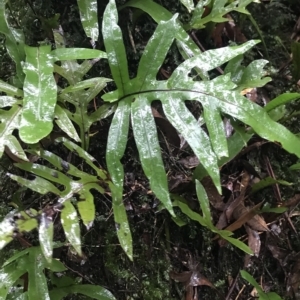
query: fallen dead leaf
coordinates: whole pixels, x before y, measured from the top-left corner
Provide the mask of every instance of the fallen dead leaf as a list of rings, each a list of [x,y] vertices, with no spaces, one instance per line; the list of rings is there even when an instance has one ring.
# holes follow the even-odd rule
[[[262,204],[262,202],[249,209],[242,204],[241,203],[237,211],[234,211],[233,217],[237,220],[236,221],[227,227],[226,230],[233,231],[237,230],[239,228],[246,223],[253,229],[259,231],[269,231],[268,227],[263,218],[257,215],[258,210]]]
[[[252,229],[248,226],[245,226],[248,236],[248,244],[249,248],[253,251],[253,253],[257,258],[259,255],[261,244],[260,237],[257,231],[256,231]],[[244,263],[244,267],[246,268],[250,266],[251,258],[252,256],[248,254],[245,255]]]

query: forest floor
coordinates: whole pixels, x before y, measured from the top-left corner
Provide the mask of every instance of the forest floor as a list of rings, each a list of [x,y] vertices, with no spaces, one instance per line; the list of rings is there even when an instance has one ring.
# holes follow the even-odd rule
[[[281,149],[279,145],[268,143],[255,135],[240,154],[221,169],[223,196],[217,195],[209,179],[202,182],[208,193],[214,225],[221,221],[227,204],[242,193],[245,210],[263,202],[275,206],[285,206],[288,210],[283,214],[265,213],[234,231],[234,237],[250,244],[256,255],[250,257],[237,248],[216,239],[213,233],[177,210],[178,219],[174,221],[167,211],[160,209],[159,203],[152,193],[147,180],[142,170],[132,133],[129,134],[126,152],[123,161],[126,175],[124,193],[124,200],[133,237],[134,261],[130,261],[122,250],[117,239],[111,207],[111,199],[100,194],[95,196],[97,215],[93,226],[90,230],[82,229],[84,258],[79,257],[66,247],[56,249],[54,256],[64,262],[71,274],[86,283],[99,284],[109,289],[118,300],[141,299],[145,300],[162,299],[215,299],[251,299],[258,295],[256,290],[240,277],[240,270],[245,269],[252,275],[265,291],[277,292],[284,299],[300,299],[298,289],[300,278],[300,241],[298,233],[300,229],[298,206],[300,199],[300,187],[299,172],[292,171],[288,168],[297,162],[297,158]],[[246,63],[258,58],[271,60],[267,70],[273,81],[263,88],[249,91],[249,100],[263,105],[280,94],[289,91],[300,91],[291,75],[292,65],[290,58],[291,43],[299,38],[295,25],[300,15],[300,7],[290,5],[288,1],[262,1],[262,4],[251,4],[249,9],[260,31],[256,30],[253,21],[246,17],[238,18],[233,14],[230,26],[222,25],[199,32],[191,32],[191,36],[206,50],[254,39],[264,39],[266,48],[262,44],[253,52],[245,56]],[[159,103],[154,103],[153,108],[157,115],[157,123],[163,156],[171,193],[182,195],[191,209],[200,212],[192,178],[196,163],[189,147],[180,145],[178,137],[171,134],[170,124],[163,117]],[[130,31],[124,29],[124,38],[128,45],[127,54],[133,71],[136,67],[144,44],[148,41],[156,25],[150,17],[143,15],[130,25]],[[86,46],[83,31],[78,28],[78,16],[64,10],[75,4],[71,1],[63,5],[53,1],[53,8],[67,19],[61,24],[73,40],[75,46]],[[96,133],[91,140],[90,152],[105,168],[105,148],[111,118],[107,118],[91,128]],[[275,184],[253,193],[249,193],[251,185],[267,177],[293,184]],[[164,67],[158,76],[165,78],[176,65],[179,54],[172,50]],[[299,117],[286,118],[284,124],[295,133],[300,133]],[[123,10],[120,17],[120,24],[127,28],[127,22],[131,21],[131,10]],[[164,3],[169,10],[183,9],[176,1],[169,0]],[[300,104],[292,103],[287,109],[289,115],[300,110]],[[232,219],[237,220],[244,212],[243,208],[232,213]],[[190,110],[199,115],[200,107],[190,102]],[[58,225],[56,239],[64,239]],[[85,299],[74,295],[67,299]],[[136,53],[132,47],[132,36],[135,43]]]

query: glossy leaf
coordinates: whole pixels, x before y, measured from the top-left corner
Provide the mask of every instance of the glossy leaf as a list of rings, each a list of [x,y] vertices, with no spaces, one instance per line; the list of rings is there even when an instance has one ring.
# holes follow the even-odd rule
[[[15,227],[14,226],[13,219],[13,215],[9,214],[0,224],[0,249],[3,249],[11,240],[12,242],[12,238]]]
[[[64,61],[68,60],[85,59],[100,59],[107,58],[107,56],[105,52],[96,49],[78,48],[59,48],[52,51],[51,52],[52,58],[53,56],[53,61]]]
[[[186,7],[189,12],[191,12],[194,8],[194,4],[193,0],[180,0],[181,3]]]
[[[76,284],[78,285],[73,285],[64,287],[56,288],[52,290],[51,289],[50,296],[51,300],[59,300],[66,296],[74,293],[79,294],[85,295],[94,299],[105,300],[114,300],[116,299],[109,291],[104,288],[100,286],[95,285],[83,284],[85,285]]]
[[[163,21],[167,21],[172,18],[172,14],[166,9],[162,6],[150,0],[146,0],[142,1],[138,0],[131,0],[121,7],[128,7],[126,6],[138,8],[144,11],[148,14],[158,23]],[[199,55],[201,52],[199,48],[191,38],[189,34],[181,26],[176,34],[176,41],[179,51],[185,60],[195,55]],[[209,78],[207,73],[203,72],[196,67],[197,72],[202,79],[206,80]],[[199,3],[203,3],[200,0]]]
[[[173,93],[173,95],[165,96],[161,97],[162,102],[164,111],[167,118],[171,123],[182,135],[187,141],[193,150],[195,154],[201,162],[205,168],[220,192],[221,192],[221,188],[219,175],[219,171],[217,163],[217,157],[212,148],[208,135],[202,129],[198,124],[195,118],[189,111],[185,105],[183,101],[178,101],[179,94]]]
[[[238,11],[242,13],[249,14],[249,12],[245,9],[247,5],[255,1],[253,0],[233,1],[229,2],[226,0],[208,1],[201,3],[199,7],[197,6],[192,17],[190,24],[192,28],[196,29],[200,29],[205,27],[208,22],[220,23],[228,21],[228,19],[224,17],[227,14],[232,11]],[[209,4],[212,3],[212,7],[210,13],[206,16],[202,18],[202,8]]]
[[[65,110],[58,105],[56,105],[55,110],[55,121],[56,123],[60,128],[64,132],[70,137],[74,139],[75,141],[79,142],[81,141],[75,128],[73,124],[69,118]]]
[[[229,154],[228,157],[224,157],[218,160],[218,167],[220,168],[233,159],[242,149],[247,143],[253,135],[252,133],[248,133],[246,132],[241,135],[240,133],[236,132],[231,136],[227,140]],[[201,163],[195,168],[193,175],[193,179],[197,179],[197,180],[201,181],[204,177],[209,175],[207,171],[203,166]]]
[[[19,128],[19,120],[22,112],[22,108],[18,105],[14,105],[8,110],[0,110],[0,156],[1,158],[7,145],[12,154],[16,156],[22,160],[26,161],[28,160],[26,155],[20,144],[16,138],[12,134],[14,130]]]
[[[219,233],[221,237],[228,241],[229,242],[233,245],[246,253],[246,254],[253,255],[253,252],[248,245],[247,245],[238,239],[222,235],[222,232],[221,234]]]
[[[104,87],[106,86],[106,83],[112,81],[111,79],[107,78],[98,77],[94,77],[94,78],[89,79],[78,82],[76,84],[69,86],[63,90],[62,90],[61,94],[62,94],[79,91],[89,88],[90,88],[98,84],[99,84]]]
[[[69,200],[64,202],[64,207],[61,212],[61,221],[66,237],[70,243],[74,248],[76,251],[80,256],[82,255],[81,244],[80,231],[79,222],[76,209],[74,207],[70,201]]]
[[[149,101],[141,94],[135,99],[131,109],[132,122],[133,130],[142,165],[144,172],[149,180],[151,188],[154,193],[160,200],[172,215],[175,216],[173,211],[171,202],[168,191],[168,184],[166,174],[163,163],[159,144],[157,136],[156,126]],[[144,113],[141,115],[141,110]]]
[[[95,208],[93,195],[87,190],[85,190],[81,193],[82,195],[80,199],[81,200],[77,204],[80,215],[84,225],[89,229],[90,229],[93,223],[95,216]],[[90,188],[95,188],[95,186],[90,184]]]
[[[91,124],[102,119],[105,119],[116,111],[117,106],[116,104],[104,103],[95,111],[89,115],[89,120],[91,123]]]
[[[91,63],[88,63],[88,67],[81,69],[81,67],[85,62],[80,65],[75,61],[70,61],[66,62],[63,62],[60,68],[63,72],[63,76],[67,79],[70,85],[62,91],[62,92],[59,96],[59,100],[63,101],[68,102],[75,106],[75,112],[71,113],[69,110],[65,110],[66,114],[67,114],[69,119],[76,123],[80,129],[80,137],[83,149],[88,149],[89,143],[89,135],[88,133],[91,125],[95,122],[99,120],[101,116],[100,115],[98,120],[96,117],[99,116],[94,114],[89,115],[88,110],[88,106],[90,105],[90,101],[93,100],[106,85],[107,81],[108,82],[112,80],[105,78],[94,78],[86,80],[82,80],[82,78],[92,65]]]
[[[261,87],[263,86],[272,80],[270,77],[264,77],[265,73],[264,69],[263,71],[264,66],[269,62],[266,60],[261,60],[256,60],[252,62],[243,70],[242,75],[239,82],[234,82],[239,86],[238,90],[242,90],[246,88],[250,88]]]
[[[214,151],[218,158],[219,159],[223,157],[228,157],[229,153],[228,151],[227,140],[225,134],[225,130],[222,118],[221,117],[220,111],[217,104],[213,101],[208,105],[206,102],[202,102],[202,103],[204,110],[204,119],[208,130],[210,135],[211,144]]]
[[[5,262],[2,266],[3,267],[10,264],[15,261],[19,260],[22,256],[27,255],[29,252],[29,248],[22,250],[17,252],[8,259]]]
[[[41,194],[45,194],[49,192],[51,192],[59,196],[60,192],[53,184],[52,185],[49,181],[39,177],[37,177],[32,180],[28,180],[16,175],[10,174],[6,174],[12,179],[16,181],[20,184],[29,188]],[[27,164],[23,163],[19,165],[17,164],[20,168],[26,169]]]
[[[57,91],[57,86],[53,74],[53,63],[50,54],[51,50],[51,46],[30,47],[26,45],[25,49],[26,55],[26,61],[23,69],[26,76],[24,84],[24,89],[23,110],[21,120],[19,133],[22,140],[27,143],[31,144],[39,142],[43,138],[45,137],[52,131],[53,125],[54,112],[56,103]]]
[[[300,98],[300,94],[298,93],[285,93],[280,95],[271,101],[266,105],[264,109],[268,112],[269,112],[278,107],[286,104],[292,101],[296,100]]]
[[[193,57],[186,60],[175,69],[168,81],[169,87],[175,87],[177,83],[182,82],[188,82],[192,80],[192,78],[188,76],[190,72],[185,72],[197,66],[203,71],[209,71],[215,68],[239,55],[244,53],[250,49],[260,41],[255,40],[251,40],[239,46],[225,47],[220,48],[206,51]],[[231,83],[232,88],[236,86]],[[228,87],[225,88],[228,90]]]
[[[31,299],[50,300],[47,283],[47,280],[43,271],[45,267],[46,262],[39,248],[40,247],[33,247],[30,249],[27,267],[29,284],[28,285],[28,298]]]
[[[17,75],[20,87],[24,80],[24,75],[21,64],[25,59],[24,47],[25,43],[25,39],[22,30],[17,29],[9,26],[7,21],[8,19],[6,15],[5,11],[7,0],[2,0],[0,3],[0,32],[4,34],[6,40],[5,42],[7,51],[15,63],[16,67]]]
[[[18,263],[15,262],[13,263],[5,266],[0,269],[0,275],[1,279],[0,284],[0,299],[5,299],[14,283],[25,273],[26,273],[26,269],[18,268]]]
[[[67,270],[67,269],[63,263],[57,259],[52,259],[51,263],[47,263],[46,268],[52,271],[53,272],[62,272]]]
[[[166,21],[172,18],[172,14],[166,9],[162,6],[150,0],[141,1],[139,0],[131,0],[126,3],[123,7],[133,7],[138,8],[146,12],[147,13],[158,23],[162,21]]]
[[[41,250],[45,257],[49,264],[52,260],[53,248],[53,234],[54,228],[53,221],[51,216],[47,216],[46,213],[42,213],[40,220],[39,229],[39,238]]]
[[[102,31],[103,37],[111,72],[114,80],[118,88],[119,93],[119,97],[122,97],[126,91],[130,91],[128,67],[125,48],[123,41],[121,29],[118,25],[118,13],[116,7],[115,0],[110,0],[105,10],[103,17]]]
[[[0,91],[5,92],[7,95],[12,96],[23,97],[23,91],[20,89],[1,80],[0,81]]]
[[[207,226],[212,228],[213,227],[211,215],[210,211],[209,200],[204,188],[201,183],[197,180],[195,181],[196,185],[196,190],[198,201],[199,201],[203,217],[205,219]]]
[[[261,107],[249,101],[238,93],[236,84],[231,81],[230,74],[220,76],[210,81],[194,81],[189,75],[191,70],[197,67],[203,72],[207,72],[232,59],[241,55],[255,45],[259,41],[250,41],[240,46],[211,50],[191,57],[178,66],[167,81],[155,81],[157,72],[165,57],[166,51],[161,48],[170,47],[173,40],[172,36],[167,35],[171,31],[179,35],[180,29],[175,16],[168,21],[161,20],[147,46],[141,59],[136,78],[132,79],[126,86],[130,87],[130,94],[122,96],[125,90],[122,84],[128,81],[127,73],[120,67],[121,61],[126,58],[124,53],[111,48],[115,56],[119,57],[120,61],[114,60],[114,72],[118,75],[119,86],[118,90],[107,94],[103,98],[110,101],[119,100],[118,108],[109,135],[107,154],[107,163],[114,182],[121,191],[124,174],[119,162],[123,155],[128,129],[127,125],[128,107],[131,106],[132,121],[135,140],[139,150],[143,169],[150,181],[151,187],[154,192],[163,203],[166,198],[162,194],[158,195],[151,183],[155,169],[157,174],[161,174],[162,163],[157,161],[157,136],[149,110],[150,103],[158,98],[162,103],[165,115],[174,127],[180,132],[191,147],[206,171],[212,178],[217,188],[221,192],[218,163],[221,157],[229,156],[229,151],[222,122],[221,113],[225,113],[251,126],[260,135],[268,140],[280,142],[284,148],[293,153],[300,154],[299,147],[294,145],[299,144],[298,139],[285,128],[272,120]],[[262,68],[266,61],[251,62],[240,77],[241,84],[250,85],[261,84]],[[210,135],[207,135],[201,128],[194,117],[186,107],[184,103],[185,99],[200,101],[204,108],[204,118]],[[146,1],[138,5],[136,1],[130,1],[129,5],[153,12],[157,6]],[[234,151],[239,151],[251,134],[244,137],[239,132],[242,143]],[[149,156],[153,159],[155,154],[155,158],[150,170],[148,162]],[[257,70],[257,75],[251,78],[250,73]],[[111,152],[121,147],[117,155]],[[114,36],[114,31],[110,30],[110,36]],[[121,120],[121,111],[126,113],[122,115],[123,124]],[[115,11],[113,20],[117,22]],[[111,1],[110,8],[113,12],[113,6]],[[111,40],[107,35],[105,39]],[[117,41],[120,43],[121,35]],[[128,65],[123,65],[126,70]],[[238,8],[234,3],[234,9]],[[289,143],[292,138],[293,144]],[[273,129],[276,128],[276,135]]]
[[[113,183],[114,185],[112,189],[112,201],[114,213],[114,218],[117,230],[117,234],[121,245],[123,249],[130,259],[132,260],[132,238],[126,212],[123,201],[123,193],[124,171],[123,166],[120,160],[121,160],[124,154],[127,141],[127,137],[129,128],[130,106],[130,97],[128,99],[119,103],[110,126],[108,139],[106,153],[106,157],[107,167]]]
[[[137,81],[139,82],[140,88],[142,91],[147,84],[147,89],[151,90],[151,81],[156,82],[156,76],[160,68],[164,61],[169,49],[170,45],[173,43],[176,32],[181,28],[177,20],[177,14],[170,20],[165,22],[163,21],[159,23],[152,37],[145,48],[144,53],[140,61],[138,69]],[[149,64],[150,60],[153,63]]]
[[[94,199],[90,190],[94,189],[103,194],[109,187],[112,191],[113,185],[105,171],[94,164],[95,159],[77,145],[64,138],[61,138],[56,141],[62,143],[72,151],[74,151],[89,165],[95,170],[97,175],[93,175],[82,171],[71,164],[62,160],[60,157],[48,151],[42,149],[37,152],[33,150],[27,150],[32,154],[38,155],[45,160],[46,160],[56,168],[52,169],[43,165],[28,163],[15,164],[20,168],[37,176],[32,180],[28,180],[19,176],[7,174],[13,179],[24,186],[42,194],[52,192],[60,197],[58,202],[62,204],[67,203],[61,214],[62,221],[64,222],[64,228],[66,236],[75,249],[80,253],[80,236],[79,225],[76,211],[69,201],[75,194],[79,196],[78,209],[82,220],[85,225],[90,228],[95,217],[95,210]],[[41,219],[40,238],[44,243],[42,250],[49,262],[50,261],[52,245],[51,242],[52,228],[49,229],[48,225],[52,226],[50,220],[44,219],[42,214]],[[16,221],[16,228],[21,232],[26,231],[28,232],[38,227],[37,220],[37,212],[32,218],[23,212],[21,212],[25,219],[20,219]],[[11,241],[14,226],[7,226],[11,223],[9,216],[3,221],[2,248],[6,244]],[[123,214],[121,224],[125,226],[123,231],[126,236],[125,242],[131,246],[131,236],[125,211],[125,218]],[[59,190],[51,181],[64,187],[64,189]],[[128,247],[127,252],[132,254],[132,248]],[[73,181],[72,177],[79,178]],[[123,206],[122,199],[122,192],[121,195],[121,203]]]
[[[77,0],[78,5],[79,9],[81,22],[85,31],[86,35],[91,38],[93,42],[97,42],[99,34],[98,21],[97,1],[95,0]]]

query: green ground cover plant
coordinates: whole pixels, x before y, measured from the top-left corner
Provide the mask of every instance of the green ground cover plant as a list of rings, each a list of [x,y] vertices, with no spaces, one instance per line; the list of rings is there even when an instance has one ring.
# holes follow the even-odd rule
[[[251,40],[237,46],[229,46],[201,52],[186,30],[203,28],[209,22],[225,22],[224,15],[232,11],[249,14],[245,6],[254,1],[199,1],[197,6],[193,7],[193,1],[181,1],[193,13],[189,24],[181,24],[177,14],[173,14],[151,1],[130,1],[120,8],[131,7],[139,8],[149,14],[157,23],[157,27],[144,49],[134,77],[130,76],[122,30],[119,26],[117,5],[114,0],[109,1],[102,17],[102,33],[105,52],[94,48],[99,36],[97,8],[97,1],[77,0],[83,28],[94,49],[80,48],[68,48],[62,28],[57,22],[53,29],[54,44],[50,45],[44,42],[37,46],[26,45],[23,32],[11,26],[8,20],[7,1],[1,0],[0,5],[0,32],[4,34],[8,53],[15,64],[16,73],[10,82],[0,80],[0,118],[0,156],[8,153],[15,161],[15,166],[25,172],[6,175],[23,187],[44,195],[52,195],[55,200],[52,205],[41,209],[17,209],[8,214],[0,224],[0,245],[1,249],[13,240],[16,234],[38,230],[40,247],[32,247],[18,253],[2,266],[0,273],[8,279],[1,282],[0,293],[4,300],[19,278],[28,273],[29,284],[21,299],[61,299],[70,293],[81,293],[97,299],[114,299],[111,293],[99,286],[89,287],[73,282],[49,290],[46,277],[45,268],[53,272],[64,272],[63,264],[53,258],[55,222],[59,216],[67,242],[82,256],[81,243],[80,220],[88,230],[93,226],[96,214],[93,189],[104,195],[110,195],[118,239],[127,256],[132,260],[134,246],[123,197],[124,171],[122,160],[126,149],[129,130],[131,125],[141,164],[150,186],[151,191],[169,213],[176,218],[174,207],[179,207],[186,215],[247,253],[252,254],[251,248],[232,236],[233,232],[217,229],[212,222],[207,195],[200,180],[208,175],[221,194],[220,168],[239,153],[253,135],[257,135],[268,141],[280,144],[282,148],[300,158],[300,139],[277,121],[283,116],[279,108],[300,97],[296,92],[281,95],[263,107],[246,99],[241,93],[244,89],[264,86],[272,79],[265,76],[264,68],[268,61],[261,59],[255,60],[246,66],[243,65],[243,55],[258,44],[259,40]],[[170,195],[167,178],[151,104],[156,100],[160,101],[165,117],[187,142],[200,163],[194,174],[196,189],[202,215],[190,210],[179,195]],[[106,171],[89,152],[92,124],[112,115],[106,147]],[[174,43],[178,48],[183,60],[166,80],[157,79],[157,75]],[[52,139],[56,146],[77,157],[85,164],[84,168],[42,147],[40,141]],[[112,78],[100,77],[88,78],[88,73],[93,65],[107,59]],[[186,104],[190,100],[201,104],[203,122],[201,126]],[[230,137],[226,138],[223,121],[224,116],[230,120],[236,132]],[[100,94],[104,103],[93,112],[89,110],[95,97]],[[226,64],[224,74],[210,78],[210,71]],[[55,127],[60,129],[59,137],[51,138]],[[208,15],[203,14],[208,5],[212,9]],[[30,178],[23,174],[32,174]]]

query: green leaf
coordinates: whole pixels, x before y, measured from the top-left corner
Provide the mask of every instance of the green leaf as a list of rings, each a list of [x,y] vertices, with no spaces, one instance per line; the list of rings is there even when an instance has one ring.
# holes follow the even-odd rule
[[[82,77],[84,76],[84,72],[81,73],[80,68],[81,66],[76,63],[78,62],[70,62],[66,63],[61,64],[66,70],[70,68],[67,79],[71,85],[63,90],[59,97],[61,99],[70,103],[75,106],[75,112],[71,113],[70,111],[66,110],[65,111],[69,118],[79,126],[80,130],[80,134],[83,148],[88,150],[89,142],[89,135],[88,133],[91,125],[96,121],[98,121],[93,114],[89,115],[88,110],[89,105],[91,100],[93,100],[106,85],[107,81],[108,82],[112,80],[105,78],[94,78],[82,81]]]
[[[292,171],[299,170],[300,168],[300,163],[296,163],[298,164],[294,164],[289,167],[290,170]]]
[[[6,266],[1,268],[0,273],[1,280],[0,283],[0,297],[1,299],[5,299],[14,283],[25,273],[26,273],[26,269],[20,268],[19,269],[18,264],[19,263],[15,262],[14,263],[7,265]]]
[[[212,224],[212,220],[210,211],[209,200],[204,188],[201,183],[197,180],[196,181],[196,190],[198,201],[199,201],[203,216],[204,219],[208,227],[208,228],[212,228],[215,226]]]
[[[259,297],[260,300],[282,300],[282,298],[277,294],[273,292],[271,292],[265,293],[260,286],[253,277],[253,276],[244,270],[241,270],[240,272],[243,279],[244,279],[254,286],[258,293]]]
[[[51,263],[52,259],[53,249],[53,229],[54,231],[53,221],[51,216],[45,214],[47,213],[42,213],[40,220],[39,229],[39,237],[40,245],[42,252],[44,255],[48,263]]]
[[[269,292],[266,294],[267,298],[261,298],[261,296],[259,300],[264,300],[262,299],[271,300],[282,300],[284,299],[280,297],[277,293],[273,292]]]
[[[115,104],[105,103],[101,105],[99,109],[98,109],[94,112],[89,115],[89,119],[91,123],[91,124],[102,119],[104,119],[108,117],[109,116],[114,113],[117,107],[117,105]]]
[[[65,110],[58,105],[56,105],[55,110],[55,121],[56,123],[60,128],[64,132],[70,137],[74,139],[75,141],[79,142],[81,141],[75,128],[73,124],[69,118]]]
[[[130,92],[129,76],[128,69],[128,65],[126,57],[126,53],[121,30],[118,24],[118,14],[115,2],[114,0],[110,0],[105,10],[103,17],[102,31],[104,42],[105,48],[108,55],[108,59],[110,67],[111,72],[114,80],[118,88],[119,92],[119,98],[121,97],[128,91]]]
[[[219,159],[223,157],[228,157],[229,153],[228,154],[228,149],[227,142],[225,134],[225,130],[222,118],[221,117],[220,111],[217,104],[213,101],[212,100],[210,104],[203,102],[202,102],[204,110],[204,118],[208,131],[209,131],[212,147],[215,153]]]
[[[0,249],[3,249],[12,239],[13,233],[15,229],[12,217],[14,216],[11,214],[9,214],[0,224]]]
[[[191,219],[198,222],[201,225],[205,227],[207,226],[206,220],[200,215],[197,213],[191,210],[186,202],[181,200],[184,200],[178,196],[172,195],[173,202],[173,206],[178,206],[182,212],[186,215]]]
[[[0,91],[4,92],[8,95],[10,96],[23,97],[23,91],[20,89],[1,80],[0,81]],[[1,107],[3,107],[2,105]]]
[[[79,9],[81,22],[83,26],[85,32],[87,36],[91,38],[93,42],[97,42],[99,34],[98,21],[97,1],[95,0],[77,0],[78,5]]]
[[[105,300],[114,300],[116,299],[109,291],[104,288],[100,286],[94,285],[90,285],[86,284],[82,285],[76,284],[78,285],[73,285],[65,287],[56,288],[52,290],[51,289],[50,296],[51,300],[58,300],[70,294],[77,293],[85,295],[94,299]]]
[[[53,184],[52,185],[49,181],[39,177],[37,177],[32,180],[28,180],[23,178],[19,176],[8,173],[7,175],[12,179],[16,181],[20,184],[29,188],[32,190],[37,192],[41,194],[45,194],[49,192],[51,192],[59,196],[60,192]],[[27,165],[28,166],[33,164],[28,163],[28,164],[23,163],[21,164],[16,164],[19,168],[26,169]]]
[[[265,188],[266,187],[276,184],[281,184],[286,186],[290,186],[294,184],[283,180],[277,180],[271,177],[267,177],[261,180],[257,183],[253,184],[252,188],[251,189],[251,194],[255,193],[260,190]]]
[[[2,0],[0,3],[0,32],[4,34],[6,39],[5,44],[8,53],[15,63],[16,65],[17,76],[20,87],[24,80],[24,76],[21,63],[25,60],[25,55],[24,50],[25,40],[24,35],[22,31],[9,26],[7,21],[8,19],[5,12],[5,7],[8,0]]]
[[[23,250],[22,251],[18,251],[12,256],[7,260],[5,262],[2,267],[3,267],[10,264],[11,263],[18,260],[23,256],[28,254],[29,252],[29,248]]]
[[[24,219],[17,220],[16,223],[16,228],[17,228],[19,232],[29,232],[38,227],[38,223],[36,219],[33,217],[34,218],[29,218],[24,220]]]
[[[91,228],[92,225],[95,217],[95,208],[93,195],[87,190],[83,190],[81,194],[81,196],[80,200],[77,204],[80,215],[84,225],[88,228],[87,229]],[[94,188],[94,185],[91,185],[90,188]]]
[[[53,120],[57,94],[57,86],[53,74],[53,63],[50,54],[51,50],[51,46],[31,47],[27,46],[25,47],[26,57],[26,61],[23,68],[26,75],[24,86],[24,103],[19,132],[21,138],[25,143],[33,144],[38,142],[52,131],[53,125]]]
[[[112,198],[112,204],[114,215],[115,225],[118,238],[121,246],[131,261],[132,259],[133,261],[133,256],[132,237],[127,216],[126,210],[123,202],[122,195],[122,188],[115,186],[111,186]]]
[[[289,114],[288,113],[288,112],[285,106],[285,105],[281,106],[280,106],[272,110],[268,113],[271,119],[275,121],[279,121],[280,120]]]
[[[144,1],[136,0],[132,0],[130,1],[129,1],[123,6],[121,8],[130,6],[131,7],[139,8],[147,13],[158,23],[162,21],[166,21],[172,18],[172,14],[166,9],[162,6],[150,0],[142,0]]]
[[[219,192],[221,193],[221,187],[219,173],[219,169],[217,163],[217,157],[213,151],[210,142],[209,138],[205,132],[200,128],[194,116],[190,112],[185,105],[183,101],[178,101],[178,98],[181,98],[180,93],[171,93],[167,96],[163,94],[161,98],[163,106],[164,111],[167,118],[171,123],[182,135],[186,140],[211,177]]]
[[[198,222],[203,226],[209,228],[212,232],[216,233],[229,242],[246,253],[253,255],[253,251],[246,245],[242,242],[234,238],[229,237],[234,233],[226,230],[219,230],[212,224],[209,206],[208,198],[204,189],[198,181],[196,181],[196,185],[197,195],[203,213],[203,217],[197,213],[191,210],[185,200],[181,197],[174,195],[172,195],[173,202],[173,206],[178,206],[182,212],[188,216],[191,219]]]
[[[63,205],[64,205],[64,207],[61,212],[61,221],[66,237],[71,244],[79,255],[81,256],[82,255],[81,244],[80,232],[79,221],[78,219],[76,210],[70,201],[65,201]]]
[[[47,280],[44,271],[46,261],[44,259],[39,247],[32,247],[30,249],[27,267],[29,283],[28,286],[28,298],[31,299],[50,300],[48,291]]]
[[[228,157],[225,157],[218,160],[218,166],[221,167],[233,159],[242,149],[242,148],[246,146],[248,141],[250,140],[253,135],[254,134],[250,133],[244,132],[243,136],[240,135],[240,133],[236,132],[234,134],[227,139],[228,151],[229,152]]]
[[[189,78],[189,72],[186,71],[198,66],[202,71],[209,71],[215,68],[239,55],[243,54],[250,49],[260,41],[255,40],[251,40],[239,46],[233,46],[220,48],[212,50],[209,50],[190,58],[186,60],[175,69],[168,81],[169,87],[175,87],[177,83],[188,82],[192,81],[190,76]],[[226,91],[231,88],[226,87]],[[234,87],[234,86],[231,82],[231,86]]]
[[[113,183],[114,185],[112,189],[112,196],[114,215],[119,241],[123,249],[130,259],[132,260],[132,239],[131,234],[123,201],[123,193],[124,171],[122,163],[120,161],[124,154],[127,141],[127,137],[129,128],[130,104],[130,97],[128,99],[119,103],[110,126],[106,152],[106,157],[107,167]]]
[[[11,153],[21,159],[21,160],[28,161],[27,157],[25,153],[17,139],[12,134],[14,130],[19,128],[19,120],[22,112],[22,108],[18,105],[14,105],[8,110],[0,110],[0,156],[1,158],[7,145]]]
[[[177,226],[181,227],[186,225],[188,223],[179,217],[177,216],[174,217],[172,217],[172,220],[175,222]]]
[[[256,60],[252,62],[243,70],[242,75],[240,81],[234,83],[238,84],[238,90],[242,90],[246,88],[250,88],[261,87],[268,83],[268,82],[272,80],[270,77],[266,77],[262,79],[261,78],[265,75],[265,71],[263,70],[264,66],[269,62],[267,60],[259,59],[261,60]]]
[[[140,158],[144,172],[149,180],[151,188],[154,193],[172,215],[175,216],[172,206],[168,191],[168,184],[166,174],[163,163],[155,125],[154,119],[149,101],[141,93],[134,101],[133,105],[131,106],[132,124],[134,134]],[[140,111],[144,111],[141,118]]]
[[[221,237],[228,241],[229,242],[236,247],[240,249],[246,253],[250,255],[253,255],[253,251],[244,243],[237,239],[230,237],[226,236],[220,231],[219,233]]]
[[[105,52],[96,49],[78,48],[59,48],[52,51],[51,52],[52,58],[53,56],[53,61],[63,61],[67,60],[86,59],[100,59],[107,58],[107,56]]]
[[[209,22],[220,23],[228,21],[228,19],[223,17],[227,14],[232,11],[238,11],[242,13],[249,14],[249,12],[245,9],[247,5],[255,0],[245,0],[241,1],[239,0],[233,1],[221,0],[217,0],[213,1],[207,0],[200,4],[198,4],[195,10],[190,23],[191,27],[195,29],[200,29],[205,27],[204,25]],[[203,8],[212,2],[211,12],[208,15],[202,18]]]
[[[69,93],[84,90],[88,88],[94,87],[95,85],[99,84],[103,87],[105,87],[107,82],[111,82],[112,80],[108,78],[99,77],[95,77],[93,78],[92,78],[78,82],[76,84],[69,86],[63,90],[62,90],[61,94]]]
[[[162,6],[150,0],[146,0],[142,1],[138,0],[133,0],[128,2],[123,6],[120,9],[127,6],[132,7],[138,8],[144,11],[150,15],[158,24],[163,21],[167,21],[173,17],[171,13],[166,9]],[[187,32],[180,26],[176,35],[176,42],[179,50],[184,59],[186,59],[199,54],[202,52],[199,49],[199,48],[191,38]],[[197,67],[195,68],[202,79],[209,79],[208,75],[197,68]]]
[[[296,100],[300,98],[300,94],[298,93],[285,93],[280,95],[268,103],[264,108],[267,112],[269,112],[278,107],[286,104],[292,101]]]
[[[163,63],[168,52],[170,46],[174,40],[176,33],[180,28],[180,26],[177,20],[177,14],[173,18],[168,21],[161,21],[158,25],[152,37],[145,48],[144,53],[141,59],[139,64],[138,71],[137,80],[140,86],[141,91],[147,83],[147,89],[151,90],[151,86],[149,84],[151,81],[156,82],[156,76],[160,68]],[[149,64],[150,60],[153,63]]]
[[[63,145],[71,151],[76,151],[76,154],[86,162],[89,166],[95,170],[100,179],[108,181],[108,176],[107,172],[103,169],[98,167],[93,163],[96,162],[96,159],[77,145],[69,140],[65,138],[59,138],[54,141],[63,143]],[[100,185],[100,181],[99,179],[99,183]]]
[[[256,133],[267,140],[280,143],[284,149],[291,153],[296,154],[299,158],[300,154],[300,148],[296,145],[300,145],[300,139],[298,138],[282,125],[273,121],[268,115],[263,108],[241,96],[240,93],[232,92],[230,99],[225,99],[223,94],[220,92],[216,92],[215,97],[224,100],[220,102],[220,106],[222,111],[251,126]]]
[[[57,259],[52,259],[51,263],[48,263],[45,267],[53,272],[62,272],[67,270],[67,269],[63,263]]]
[[[276,213],[280,214],[288,210],[288,207],[276,207],[264,206],[261,210],[260,208],[260,212],[263,213]]]
[[[192,12],[190,11],[194,10],[194,4],[193,0],[180,0],[181,3],[187,8],[188,12]]]

